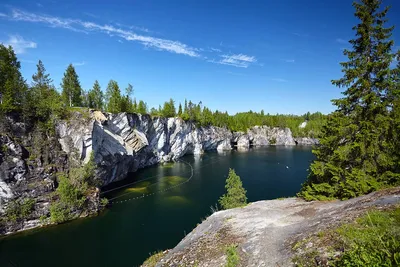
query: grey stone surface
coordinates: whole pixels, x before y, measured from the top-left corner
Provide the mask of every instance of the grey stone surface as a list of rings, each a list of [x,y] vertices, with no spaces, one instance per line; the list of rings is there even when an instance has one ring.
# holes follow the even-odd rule
[[[176,247],[167,252],[156,266],[225,266],[226,261],[224,248],[231,243],[237,244],[241,259],[240,266],[268,266],[272,267],[281,266],[293,266],[291,260],[293,253],[290,244],[296,241],[302,240],[312,233],[317,233],[338,226],[342,221],[351,220],[373,207],[381,208],[395,205],[400,203],[400,187],[382,191],[345,201],[308,202],[297,198],[290,198],[279,200],[260,201],[252,203],[245,207],[216,212],[210,216],[185,237]]]

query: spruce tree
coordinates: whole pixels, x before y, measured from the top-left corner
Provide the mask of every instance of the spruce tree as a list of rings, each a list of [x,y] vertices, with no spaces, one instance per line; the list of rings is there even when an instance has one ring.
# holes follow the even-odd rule
[[[132,109],[133,112],[137,112],[138,107],[137,102],[135,97],[133,101],[132,107],[133,111]]]
[[[141,100],[140,99],[138,106],[137,112],[141,114],[145,114],[149,113],[147,111],[147,106],[145,102]]]
[[[182,108],[182,107],[181,103],[179,103],[178,114],[179,117],[183,116],[182,115],[182,111],[183,113]]]
[[[133,86],[130,84],[128,84],[128,86],[125,90],[126,94],[125,96],[121,98],[121,112],[134,112],[133,109],[133,104],[131,98],[132,93],[133,95]]]
[[[344,55],[348,56],[348,61],[341,63],[343,78],[331,81],[334,85],[345,89],[343,98],[332,100],[338,109],[329,116],[327,123],[323,128],[319,146],[313,151],[317,159],[311,164],[309,176],[299,195],[309,200],[314,199],[329,199],[336,198],[345,199],[368,193],[383,187],[399,183],[399,160],[393,153],[396,144],[392,137],[393,132],[392,128],[393,104],[398,97],[394,80],[393,71],[390,66],[394,58],[393,49],[394,42],[390,39],[393,27],[385,28],[387,8],[380,10],[381,0],[364,0],[352,3],[356,10],[355,15],[361,21],[352,29],[356,31],[356,38],[348,42],[352,45],[352,50],[344,50]]]
[[[61,83],[62,91],[62,97],[64,101],[65,104],[70,107],[75,106],[81,106],[82,104],[81,99],[82,89],[79,80],[79,78],[72,64],[70,64],[67,68]]]
[[[165,102],[162,111],[162,116],[165,117],[175,117],[176,113],[175,105],[173,99],[171,99],[167,102]]]
[[[94,83],[93,88],[89,91],[88,96],[89,107],[98,110],[102,110],[104,105],[104,96],[99,83],[97,80]]]
[[[228,209],[245,206],[247,203],[246,191],[243,187],[242,182],[240,178],[235,172],[233,169],[229,169],[229,173],[226,182],[225,186],[226,192],[219,200],[219,204],[221,205],[222,209]]]
[[[113,80],[110,80],[107,87],[106,94],[107,104],[107,108],[108,112],[115,113],[121,112],[121,93],[117,82]]]

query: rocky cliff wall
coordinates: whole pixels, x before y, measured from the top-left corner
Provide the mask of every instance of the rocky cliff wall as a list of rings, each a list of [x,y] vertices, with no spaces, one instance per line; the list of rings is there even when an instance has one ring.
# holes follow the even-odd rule
[[[97,165],[96,174],[102,186],[124,179],[128,173],[161,162],[165,162],[178,159],[186,154],[200,154],[208,150],[231,150],[235,144],[240,149],[247,149],[251,146],[278,145],[315,144],[312,140],[307,138],[293,139],[290,129],[273,128],[265,126],[254,126],[246,132],[232,132],[224,128],[211,126],[207,127],[197,127],[193,122],[186,122],[179,118],[153,118],[147,115],[121,113],[117,114],[104,113],[97,111],[73,113],[68,120],[57,122],[55,138],[42,133],[36,133],[34,128],[27,125],[14,118],[8,118],[0,124],[0,128],[6,126],[0,137],[0,215],[4,213],[8,204],[12,202],[23,203],[27,199],[33,199],[35,203],[31,215],[16,226],[8,227],[8,231],[23,229],[39,224],[37,219],[42,216],[48,216],[51,199],[51,194],[57,186],[56,173],[61,171],[67,171],[71,161],[75,166],[87,163],[92,152]],[[28,223],[36,219],[36,224]]]
[[[186,154],[200,154],[208,150],[231,150],[235,145],[239,148],[247,148],[251,146],[311,144],[315,144],[314,140],[307,138],[294,139],[290,130],[265,126],[254,126],[246,132],[232,132],[227,129],[213,126],[205,127],[197,127],[191,122],[186,122],[179,118],[152,118],[148,115],[122,113],[118,114],[110,114],[96,111],[91,114],[91,119],[83,123],[79,121],[62,122],[57,126],[60,144],[66,153],[78,153],[77,157],[86,162],[93,151],[98,168],[98,174],[105,185],[125,178],[128,172],[133,172],[141,168],[161,162],[165,162],[178,159]]]

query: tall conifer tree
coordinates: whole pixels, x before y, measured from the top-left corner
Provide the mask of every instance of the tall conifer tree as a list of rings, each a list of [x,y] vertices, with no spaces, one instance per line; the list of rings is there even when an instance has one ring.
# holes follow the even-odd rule
[[[112,113],[116,113],[121,112],[121,99],[122,99],[120,90],[117,82],[113,80],[110,80],[108,84],[106,93],[107,105],[107,110]]]
[[[82,89],[79,80],[79,78],[72,64],[70,64],[67,68],[66,72],[64,74],[61,85],[62,89],[62,97],[66,105],[70,107],[75,106],[80,106],[82,105],[82,101],[81,97],[82,93]]]
[[[390,66],[394,58],[393,49],[393,42],[390,38],[394,27],[385,27],[387,13],[389,8],[380,9],[381,0],[362,0],[353,4],[356,10],[355,15],[361,21],[352,29],[356,31],[356,38],[348,42],[353,46],[351,50],[344,50],[344,55],[348,56],[348,61],[341,63],[343,78],[331,81],[334,85],[345,89],[343,98],[332,100],[338,109],[330,115],[327,123],[323,130],[323,135],[320,141],[321,145],[314,150],[317,159],[312,163],[310,175],[299,194],[307,199],[323,199],[338,198],[345,199],[368,193],[385,186],[399,183],[399,160],[393,156],[393,150],[396,145],[392,138],[392,124],[393,102],[398,96],[395,85],[393,71]]]
[[[11,46],[8,47],[8,48],[1,44],[0,45],[0,112],[7,112],[21,110],[24,103],[25,98],[27,89],[24,81],[20,72],[20,63],[17,58]]]
[[[104,103],[104,96],[99,83],[96,79],[92,89],[89,91],[88,96],[89,107],[92,108],[94,108],[98,110],[102,110]]]

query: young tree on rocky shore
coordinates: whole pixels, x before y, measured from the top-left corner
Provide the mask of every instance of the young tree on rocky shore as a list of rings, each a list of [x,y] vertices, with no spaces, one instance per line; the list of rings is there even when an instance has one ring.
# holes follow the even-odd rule
[[[229,169],[229,173],[226,182],[225,186],[226,192],[219,200],[219,203],[223,210],[224,209],[228,209],[245,206],[247,203],[246,191],[243,187],[242,182],[239,176],[236,174],[234,169]]]
[[[355,15],[361,21],[353,28],[356,32],[356,38],[348,42],[353,46],[350,50],[344,50],[344,55],[348,56],[348,61],[341,63],[344,74],[343,78],[331,82],[340,88],[347,88],[343,93],[344,97],[331,101],[337,106],[337,110],[330,115],[327,123],[322,132],[321,144],[314,152],[316,159],[311,166],[311,172],[299,195],[309,200],[338,198],[345,199],[368,193],[380,188],[400,183],[400,160],[398,152],[398,143],[393,137],[398,129],[394,129],[392,119],[395,112],[392,105],[399,100],[399,89],[396,90],[395,72],[390,67],[394,59],[393,47],[394,43],[391,39],[393,27],[385,27],[387,13],[389,8],[380,9],[382,0],[364,0],[352,3],[356,10]]]

